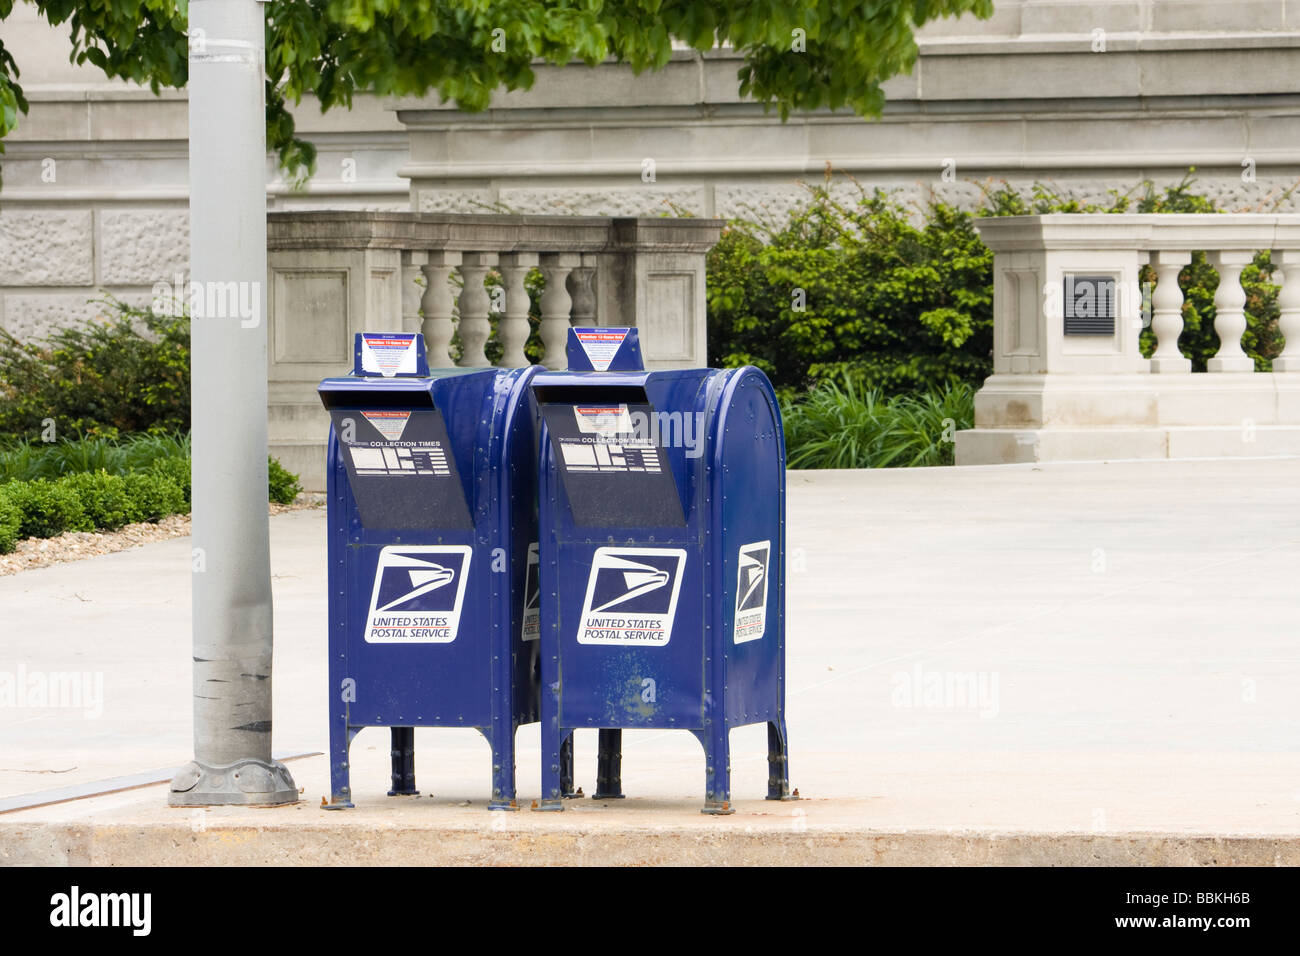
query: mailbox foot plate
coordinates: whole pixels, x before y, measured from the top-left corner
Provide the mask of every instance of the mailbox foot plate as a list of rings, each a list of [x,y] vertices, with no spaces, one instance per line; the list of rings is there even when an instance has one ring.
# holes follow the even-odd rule
[[[327,810],[337,810],[350,809],[354,808],[354,804],[350,802],[323,803],[320,809]]]
[[[543,799],[534,809],[540,811],[560,811],[564,810],[562,799]]]
[[[494,798],[487,805],[488,810],[515,811],[521,810],[516,800],[512,798],[508,800]]]
[[[592,799],[597,800],[620,800],[625,799],[625,794],[619,792],[615,793],[596,793],[592,795]]]
[[[719,804],[707,804],[700,812],[711,815],[730,815],[735,813],[734,808],[728,803],[723,803]]]

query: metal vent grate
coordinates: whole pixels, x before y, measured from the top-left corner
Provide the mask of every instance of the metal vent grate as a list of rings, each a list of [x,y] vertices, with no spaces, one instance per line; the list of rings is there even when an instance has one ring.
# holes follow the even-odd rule
[[[1116,288],[1116,277],[1105,275],[1082,275],[1066,274],[1063,279],[1064,325],[1064,335],[1113,335],[1115,328]]]

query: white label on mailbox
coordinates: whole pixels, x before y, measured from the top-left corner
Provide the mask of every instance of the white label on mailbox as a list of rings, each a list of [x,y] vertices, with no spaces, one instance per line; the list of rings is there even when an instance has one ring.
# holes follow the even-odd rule
[[[523,617],[521,640],[526,641],[538,640],[540,633],[540,594],[539,571],[539,544],[535,542],[529,545],[525,574]]]
[[[399,447],[382,446],[370,447],[359,445],[346,446],[357,474],[361,476],[378,475],[393,477],[408,475],[428,475],[447,476],[451,474],[446,453],[438,441],[407,444]]]
[[[572,473],[590,472],[611,473],[641,472],[660,473],[661,465],[657,449],[648,441],[631,439],[622,444],[587,444],[571,441],[560,441],[560,448],[565,470]]]
[[[362,333],[362,372],[376,372],[385,377],[392,377],[398,374],[414,374],[417,370],[417,361],[416,336],[412,334],[382,334]]]
[[[573,331],[595,371],[606,371],[629,333],[627,329],[602,328],[604,329],[582,328]]]
[[[738,644],[760,639],[764,636],[771,545],[769,540],[741,546],[739,550],[737,592],[733,631],[734,642]]]
[[[601,547],[595,551],[577,634],[578,643],[637,646],[664,646],[669,642],[687,553],[684,549]]]
[[[471,555],[470,546],[387,546],[380,551],[365,632],[366,643],[451,643],[456,639],[468,577]]]

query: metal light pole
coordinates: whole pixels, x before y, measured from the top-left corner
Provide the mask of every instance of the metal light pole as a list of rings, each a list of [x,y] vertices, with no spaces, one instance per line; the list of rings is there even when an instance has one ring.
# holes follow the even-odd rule
[[[272,612],[267,495],[267,393],[265,139],[264,90],[264,13],[258,0],[191,0],[189,70],[189,177],[190,181],[192,437],[194,761],[181,770],[171,784],[170,805],[287,804],[297,801],[298,791],[285,765],[272,760]]]

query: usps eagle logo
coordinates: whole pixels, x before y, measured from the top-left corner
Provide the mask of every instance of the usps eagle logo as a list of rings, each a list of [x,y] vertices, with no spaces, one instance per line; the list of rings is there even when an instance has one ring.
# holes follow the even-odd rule
[[[734,642],[738,644],[760,639],[764,636],[766,614],[771,546],[769,540],[741,546],[738,553],[737,572],[736,605],[734,617]]]
[[[369,643],[449,643],[455,640],[468,579],[471,551],[469,546],[408,547],[390,546],[381,550],[377,564],[366,626],[365,640]]]
[[[577,636],[579,644],[613,644],[633,646],[661,646],[669,643],[687,555],[684,549],[600,547],[594,555]]]

